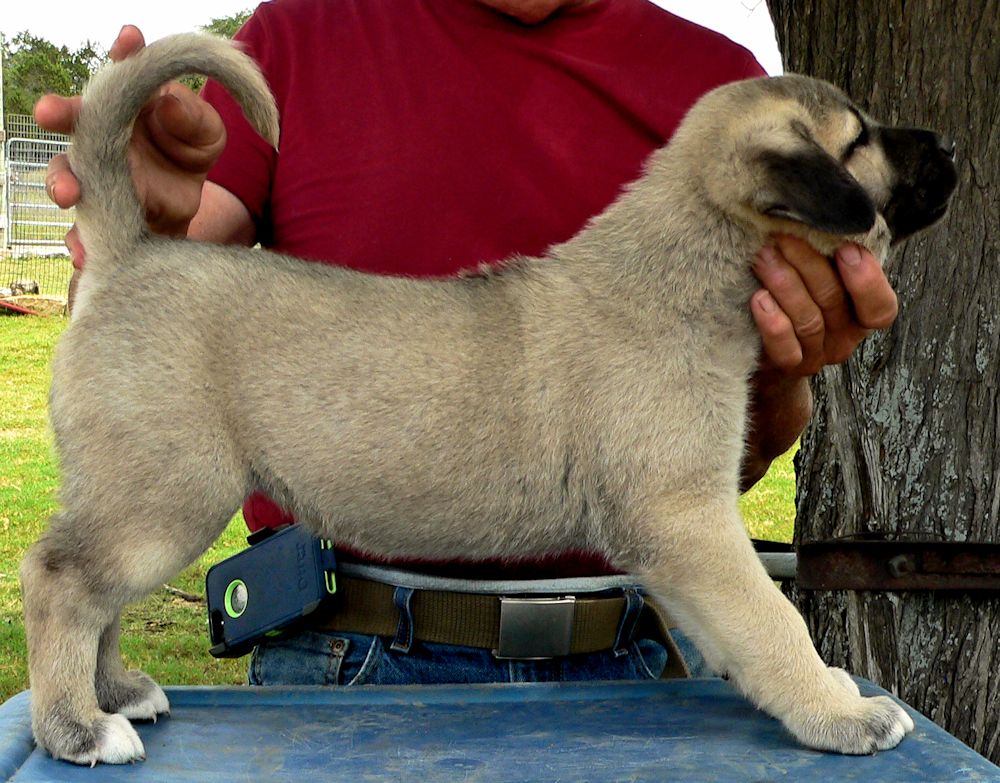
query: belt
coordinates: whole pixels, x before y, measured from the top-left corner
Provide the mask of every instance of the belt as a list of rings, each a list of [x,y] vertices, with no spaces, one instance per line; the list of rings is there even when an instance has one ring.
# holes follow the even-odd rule
[[[682,657],[667,629],[673,625],[668,615],[645,597],[637,603],[620,589],[599,594],[503,595],[447,589],[409,588],[346,573],[344,567],[337,573],[337,594],[329,604],[311,617],[308,626],[320,630],[398,637],[404,612],[409,625],[408,636],[419,641],[490,649],[500,658],[530,659],[609,651],[621,642],[623,621],[634,622],[629,638],[651,638],[661,642],[668,650],[668,665],[664,677],[688,677]],[[626,617],[630,603],[638,608],[634,618]]]

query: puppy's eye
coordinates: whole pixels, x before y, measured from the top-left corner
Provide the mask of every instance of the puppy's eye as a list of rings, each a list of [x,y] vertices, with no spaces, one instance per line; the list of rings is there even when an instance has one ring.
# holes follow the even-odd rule
[[[869,143],[869,132],[867,126],[862,123],[860,131],[858,135],[847,147],[843,155],[843,159],[845,160],[851,157],[857,149],[866,145]]]

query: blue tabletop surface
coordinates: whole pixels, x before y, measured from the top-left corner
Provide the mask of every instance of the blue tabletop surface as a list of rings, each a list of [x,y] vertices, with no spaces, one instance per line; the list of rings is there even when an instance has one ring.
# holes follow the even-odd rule
[[[296,781],[439,781],[526,782],[585,781],[698,781],[750,783],[768,781],[857,781],[891,783],[1000,781],[1000,770],[912,709],[917,729],[895,750],[864,757],[847,757],[801,749],[776,721],[759,712],[720,679],[651,682],[464,686],[366,687],[352,689],[167,687],[173,713],[156,723],[136,724],[147,750],[147,760],[133,765],[83,768],[56,761],[34,748],[30,735],[29,693],[19,694],[0,707],[0,780],[33,781]],[[865,695],[885,692],[860,680]]]

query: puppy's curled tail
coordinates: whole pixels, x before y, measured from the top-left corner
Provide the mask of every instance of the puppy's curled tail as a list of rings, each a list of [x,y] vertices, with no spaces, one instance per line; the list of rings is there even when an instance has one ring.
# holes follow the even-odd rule
[[[225,87],[240,105],[251,124],[275,148],[278,140],[278,112],[267,84],[255,63],[230,41],[210,35],[193,33],[172,36],[157,41],[124,60],[101,69],[86,87],[69,154],[71,167],[81,184],[81,197],[77,207],[77,223],[88,255],[87,270],[99,275],[101,266],[123,263],[136,243],[149,234],[144,210],[133,184],[127,157],[127,150],[134,123],[142,107],[168,81],[187,74],[202,74],[215,79]]]

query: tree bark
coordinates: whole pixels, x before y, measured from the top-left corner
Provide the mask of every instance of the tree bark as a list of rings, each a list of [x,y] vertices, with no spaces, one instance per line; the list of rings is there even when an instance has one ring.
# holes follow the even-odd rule
[[[870,336],[847,364],[825,370],[814,382],[815,412],[797,458],[797,542],[866,532],[937,537],[947,540],[1000,541],[1000,158],[1000,8],[996,0],[768,0],[786,69],[834,81],[882,123],[929,127],[958,141],[959,185],[944,223],[912,239],[897,250],[887,269],[900,299],[900,318],[890,331]],[[808,592],[791,588],[792,597],[803,612],[823,658],[885,686],[994,762],[1000,763],[1000,598],[982,595],[936,593]]]

